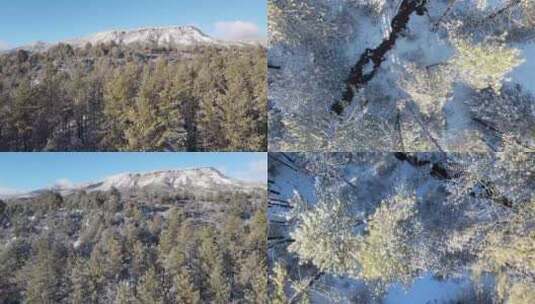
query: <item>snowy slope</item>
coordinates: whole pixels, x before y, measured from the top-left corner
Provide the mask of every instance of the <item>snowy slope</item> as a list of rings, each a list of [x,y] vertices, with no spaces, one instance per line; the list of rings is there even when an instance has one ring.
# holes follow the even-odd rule
[[[176,189],[185,187],[202,188],[208,188],[223,187],[235,185],[242,185],[242,183],[225,176],[217,170],[213,168],[202,168],[198,169],[161,171],[146,173],[126,173],[113,176],[107,178],[102,182],[86,185],[81,188],[91,190],[107,191],[113,188],[122,189],[137,189],[151,186],[172,189]]]
[[[67,43],[79,46],[82,46],[87,43],[95,44],[112,42],[128,44],[139,42],[153,42],[159,45],[167,45],[175,43],[180,45],[211,44],[220,43],[220,42],[206,35],[197,28],[192,26],[177,26],[175,27],[143,28],[129,31],[121,30],[116,30],[97,33],[88,37],[66,41]]]

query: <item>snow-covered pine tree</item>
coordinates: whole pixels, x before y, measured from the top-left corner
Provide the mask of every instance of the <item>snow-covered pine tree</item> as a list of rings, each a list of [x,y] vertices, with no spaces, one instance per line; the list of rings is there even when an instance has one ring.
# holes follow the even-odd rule
[[[532,1],[519,0],[509,1],[428,1],[411,14],[407,8],[419,1],[326,1],[272,0],[270,4],[270,24],[271,34],[269,58],[275,68],[270,70],[271,132],[271,144],[274,149],[289,151],[373,151],[489,151],[499,149],[500,144],[494,140],[495,132],[477,122],[462,103],[472,96],[491,90],[497,103],[501,102],[502,87],[512,80],[528,89],[529,85],[520,70],[530,58],[528,44],[535,36]],[[354,96],[339,107],[337,101],[344,92],[343,87]],[[516,130],[514,136],[524,144],[530,140]],[[502,122],[497,111],[489,127]],[[360,85],[346,85],[352,76]],[[520,108],[514,108],[515,113],[525,112]]]

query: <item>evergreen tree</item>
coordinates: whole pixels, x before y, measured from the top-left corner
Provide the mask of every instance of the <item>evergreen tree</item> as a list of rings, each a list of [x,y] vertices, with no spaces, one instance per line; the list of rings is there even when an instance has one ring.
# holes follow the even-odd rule
[[[160,102],[157,92],[160,92],[159,85],[156,80],[154,75],[152,75],[148,67],[145,67],[138,96],[136,96],[134,107],[128,110],[129,121],[133,123],[124,131],[128,142],[129,149],[137,151],[146,151],[153,147],[153,142],[157,137],[157,131],[159,118],[157,117],[159,113],[156,107]]]
[[[13,93],[13,107],[10,114],[11,120],[6,124],[11,128],[13,128],[14,134],[13,140],[15,141],[16,149],[27,151],[32,146],[31,137],[34,130],[33,121],[34,123],[34,118],[32,114],[36,112],[34,91],[31,89],[30,80],[24,79],[19,85]]]
[[[131,269],[130,269],[132,276],[136,279],[141,278],[142,274],[146,272],[149,266],[148,255],[147,249],[139,240],[135,240],[131,251]]]
[[[88,266],[91,280],[90,297],[92,303],[100,303],[104,302],[101,299],[105,291],[106,277],[107,270],[105,269],[106,261],[105,251],[102,247],[102,243],[98,242],[94,247],[91,253]]]
[[[83,258],[75,257],[72,266],[72,270],[70,275],[70,279],[72,288],[69,297],[70,302],[74,304],[80,304],[91,303],[92,289],[91,274],[89,268],[88,262]]]
[[[271,304],[285,304],[289,302],[286,296],[285,288],[287,281],[287,272],[285,268],[282,264],[277,263],[274,268],[274,275],[271,279],[274,285],[274,292],[271,298]]]
[[[241,284],[244,288],[245,298],[251,303],[255,303],[259,304],[268,302],[268,282],[266,262],[264,255],[264,251],[256,251],[240,261],[239,265],[240,269],[239,276]]]
[[[176,76],[173,80],[171,68],[169,68],[167,81],[165,86],[162,90],[160,111],[157,119],[159,119],[162,131],[160,133],[157,139],[156,146],[159,150],[170,151],[183,151],[187,150],[187,145],[188,133],[185,126],[184,109],[184,103],[192,99],[188,88],[185,88],[184,80]]]
[[[106,269],[107,277],[115,281],[117,281],[121,279],[123,275],[125,259],[125,255],[122,240],[118,239],[110,234],[108,234],[105,240],[106,244],[107,254],[107,262],[105,267]]]
[[[227,148],[232,151],[241,150],[247,147],[257,145],[263,140],[254,137],[255,131],[254,119],[252,115],[253,111],[253,102],[254,98],[248,88],[248,79],[242,72],[247,69],[248,63],[243,60],[236,60],[232,65],[228,66],[226,72],[227,88],[222,100],[222,122],[221,126],[227,140]],[[247,138],[247,142],[242,141]]]
[[[176,274],[174,279],[175,293],[175,302],[177,303],[192,304],[196,304],[201,303],[200,294],[193,284],[190,272],[186,267],[182,267],[182,269]]]
[[[128,127],[129,123],[126,114],[132,107],[134,99],[136,95],[136,82],[137,67],[133,63],[122,69],[117,71],[107,83],[104,89],[104,114],[107,118],[108,124],[106,132],[102,139],[101,145],[110,148],[110,150],[118,150],[125,145],[126,140],[124,132]]]
[[[221,103],[222,96],[216,88],[205,92],[201,98],[199,107],[200,115],[198,125],[199,131],[201,134],[201,142],[199,145],[201,149],[207,151],[215,149],[222,145],[222,139],[220,135],[221,115],[218,115],[217,110]]]
[[[63,263],[65,258],[59,244],[49,236],[45,236],[37,241],[34,247],[36,253],[32,261],[28,264],[24,275],[21,279],[25,281],[26,287],[26,297],[28,303],[40,303],[49,304],[59,302],[64,296],[64,290],[62,289],[64,282]]]
[[[158,275],[154,267],[151,267],[142,277],[138,286],[137,293],[137,297],[140,304],[160,304],[164,303],[164,300]]]
[[[209,281],[210,288],[212,292],[213,296],[213,302],[217,304],[224,304],[230,302],[231,292],[231,288],[228,277],[225,272],[225,266],[223,262],[223,257],[219,256],[215,259],[213,268],[210,274]]]
[[[0,249],[0,287],[3,291],[0,296],[0,301],[7,303],[20,303],[24,298],[20,292],[19,282],[21,279],[19,273],[24,270],[24,265],[31,257],[30,253],[31,246],[27,241],[21,238],[19,238],[8,245]],[[26,277],[22,277],[22,280],[26,280]]]
[[[118,287],[116,297],[114,301],[114,304],[136,304],[132,289],[127,281],[123,281],[121,282],[120,282]]]
[[[160,257],[164,257],[168,255],[171,250],[177,245],[177,241],[181,226],[184,220],[184,215],[182,210],[178,208],[171,209],[171,214],[168,220],[168,224],[166,228],[161,232],[160,239],[159,249],[160,253]]]
[[[458,39],[454,41],[457,52],[456,56],[452,61],[453,66],[458,70],[461,76],[467,83],[476,89],[482,90],[489,87],[498,93],[501,88],[503,79],[507,73],[523,62],[519,50],[509,48],[502,42],[488,42],[484,44],[475,44],[463,39]]]

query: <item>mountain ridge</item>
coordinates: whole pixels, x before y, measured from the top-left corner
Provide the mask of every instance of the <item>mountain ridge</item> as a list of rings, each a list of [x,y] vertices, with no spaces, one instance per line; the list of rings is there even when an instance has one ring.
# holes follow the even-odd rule
[[[72,185],[56,185],[22,193],[17,193],[10,195],[4,195],[3,198],[17,198],[32,197],[48,191],[56,192],[63,195],[67,195],[77,191],[85,191],[89,192],[98,191],[109,191],[115,188],[120,191],[128,191],[141,190],[150,188],[159,189],[163,191],[170,191],[182,189],[196,190],[239,190],[248,191],[265,188],[264,184],[260,182],[251,182],[229,177],[225,175],[220,171],[212,167],[160,170],[141,172],[126,172],[108,176],[99,181],[88,182]]]
[[[52,43],[41,41],[37,41],[30,44],[14,48],[8,51],[24,50],[34,52],[40,52],[45,51],[52,47],[62,43],[77,47],[83,47],[89,43],[93,45],[104,43],[104,44],[114,42],[118,44],[132,44],[136,43],[163,46],[177,46],[213,45],[226,47],[235,46],[263,45],[261,41],[247,40],[242,41],[226,40],[214,38],[206,34],[197,27],[190,25],[171,25],[167,26],[143,27],[132,29],[114,29],[98,32],[81,37],[68,39]]]

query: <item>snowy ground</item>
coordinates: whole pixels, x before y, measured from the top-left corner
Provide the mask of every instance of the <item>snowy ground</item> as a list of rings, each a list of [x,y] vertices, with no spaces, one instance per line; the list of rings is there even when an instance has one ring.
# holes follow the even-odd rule
[[[420,279],[416,280],[409,289],[406,289],[401,286],[392,286],[388,291],[384,300],[386,304],[417,304],[442,303],[455,300],[458,296],[462,294],[463,290],[466,286],[467,282],[462,280],[454,280],[438,281],[430,275],[426,275]]]

